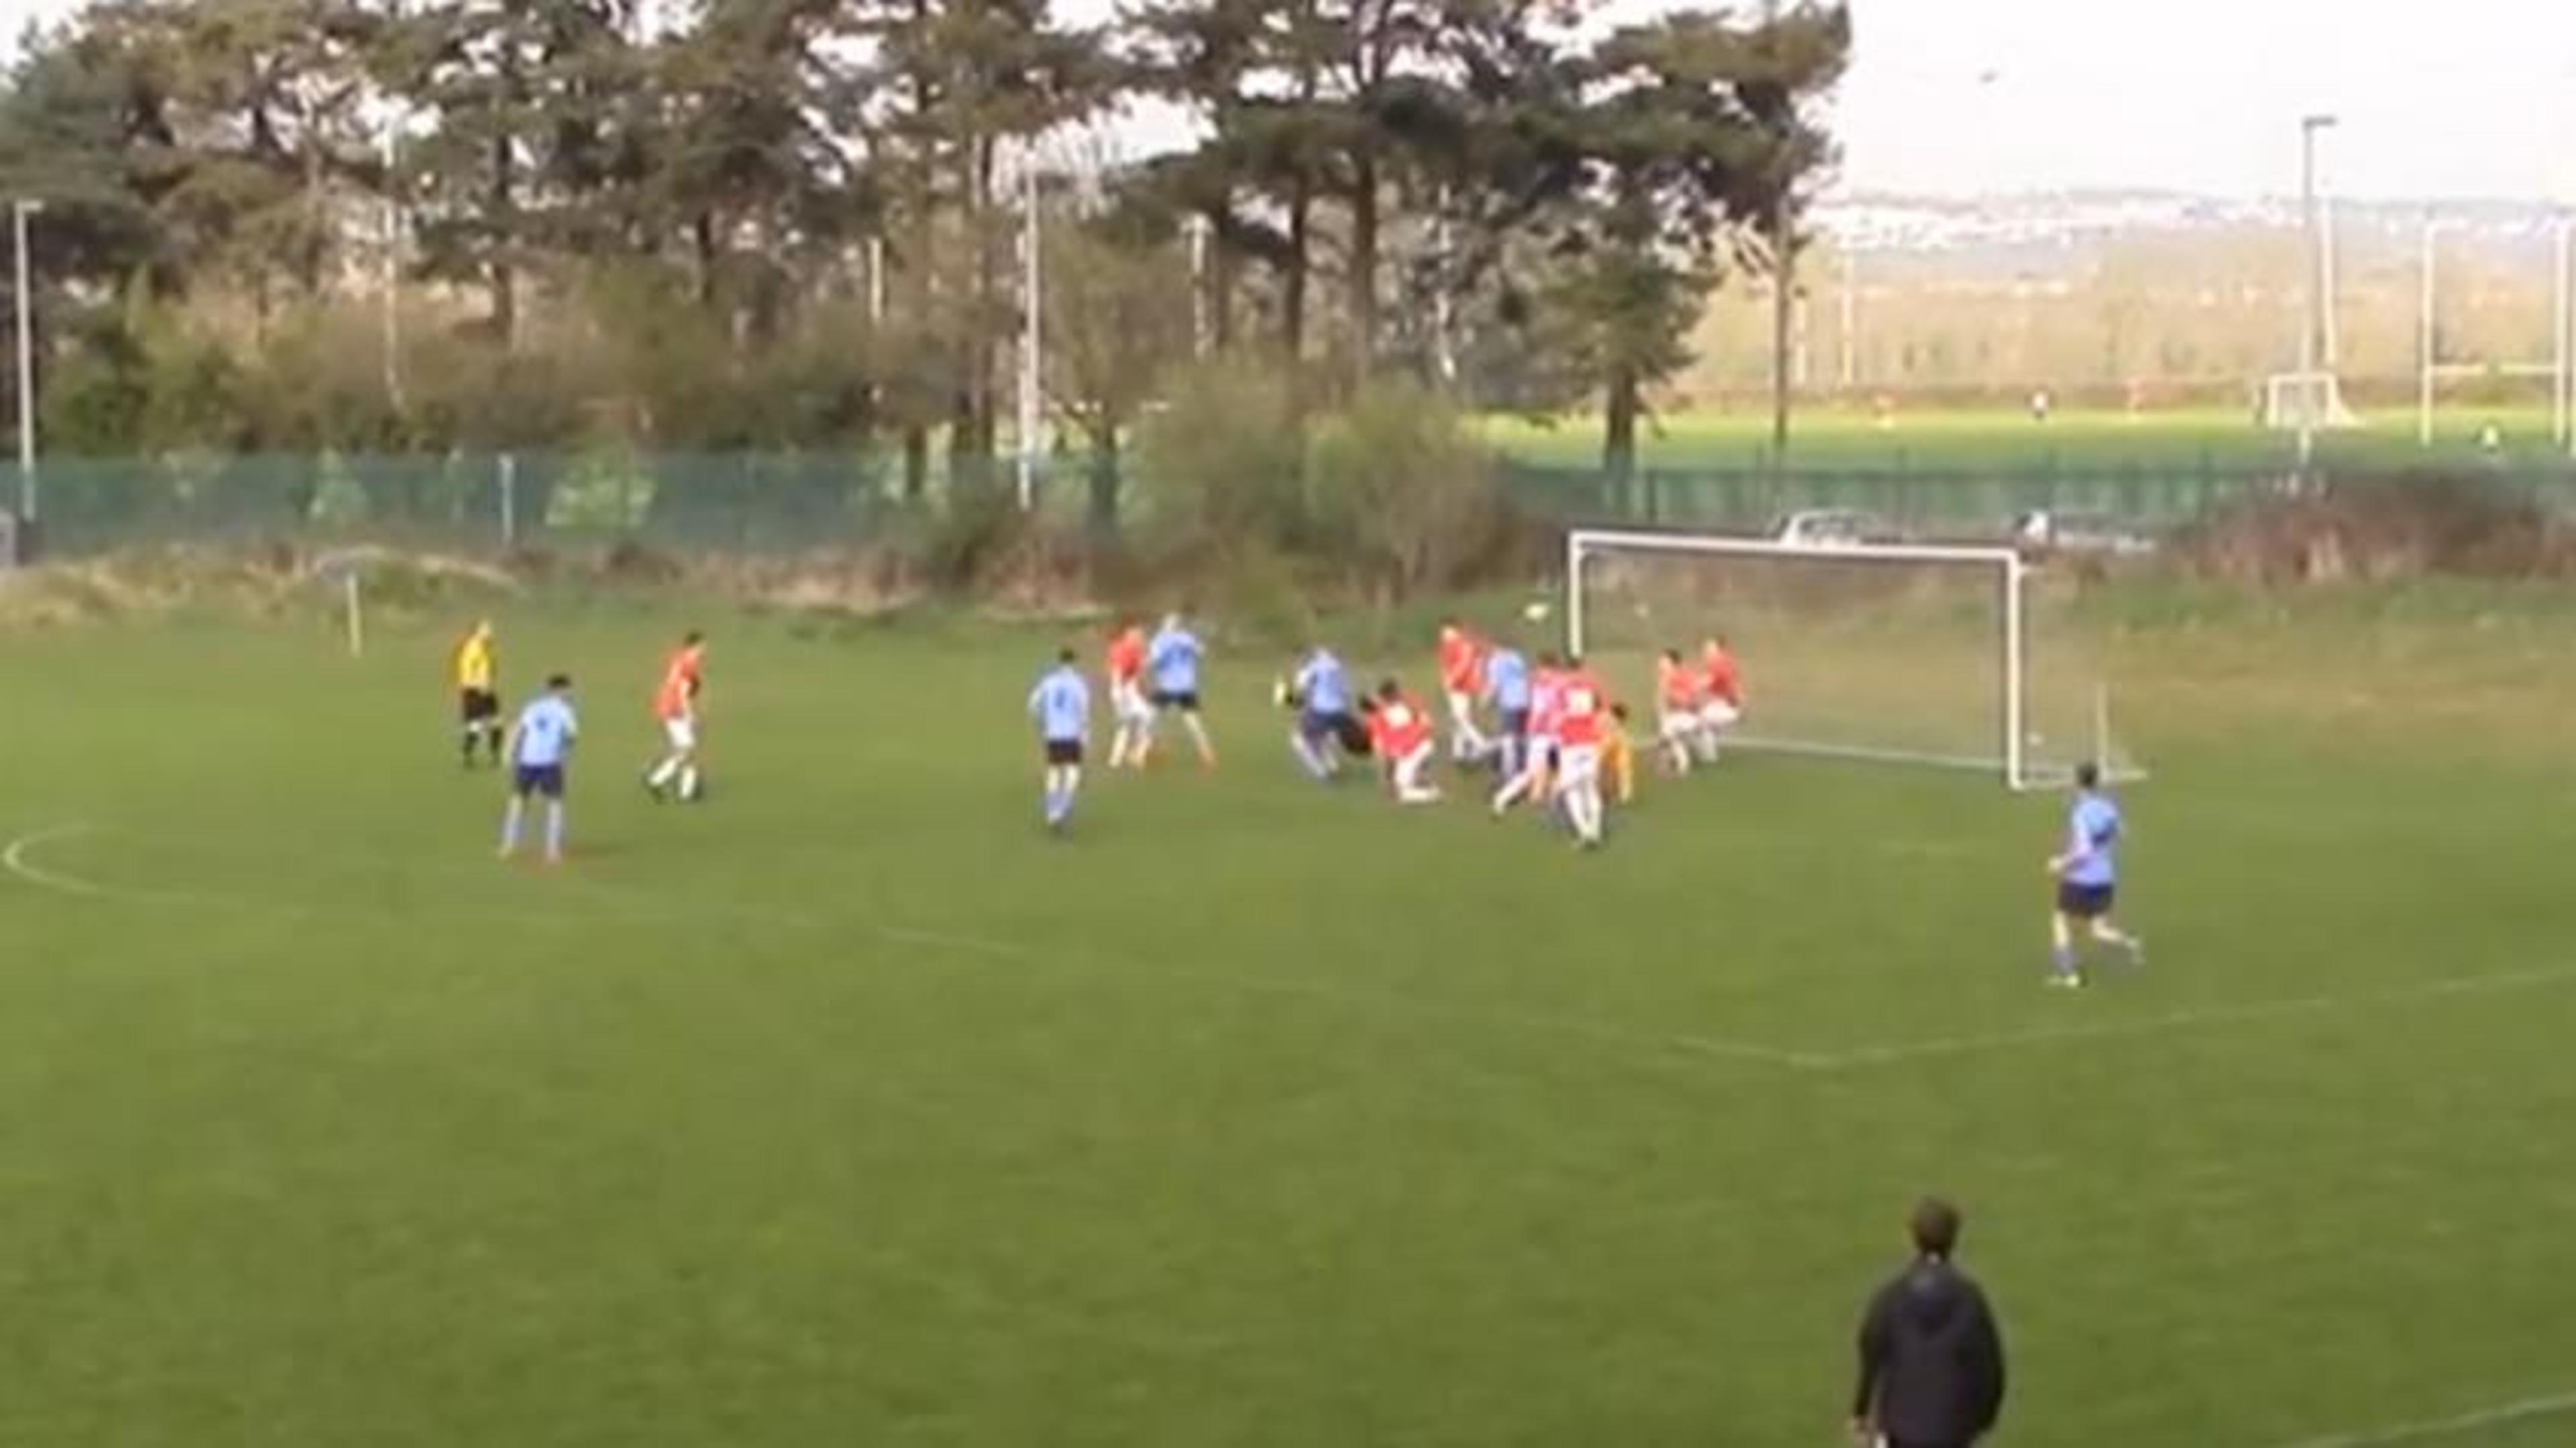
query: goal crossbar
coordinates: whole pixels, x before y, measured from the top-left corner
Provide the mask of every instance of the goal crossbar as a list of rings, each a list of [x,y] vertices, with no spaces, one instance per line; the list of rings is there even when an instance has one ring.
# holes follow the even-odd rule
[[[1587,652],[1589,624],[1583,571],[1590,558],[1615,553],[1773,560],[1805,564],[1922,565],[1990,571],[1996,582],[1999,618],[1998,705],[2000,734],[1994,754],[1983,755],[1768,737],[1753,729],[1729,738],[1739,747],[1833,759],[1932,766],[2002,773],[2009,788],[2024,790],[2064,783],[2070,770],[2042,767],[2030,756],[2028,688],[2028,583],[2033,567],[2015,547],[1983,545],[1857,543],[1829,546],[1791,544],[1764,538],[1613,529],[1572,529],[1565,536],[1564,623],[1567,649],[1577,656]],[[2097,686],[2092,699],[2092,757],[2113,779],[2140,780],[2143,772],[2117,766],[2111,759],[2108,692]]]

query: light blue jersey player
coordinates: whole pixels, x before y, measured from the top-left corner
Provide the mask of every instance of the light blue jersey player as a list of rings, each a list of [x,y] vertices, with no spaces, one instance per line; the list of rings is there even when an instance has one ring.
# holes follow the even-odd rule
[[[1501,776],[1507,779],[1520,777],[1525,767],[1532,700],[1532,674],[1527,660],[1517,649],[1498,643],[1484,661],[1485,696],[1498,717],[1497,745]]]
[[[1073,649],[1061,650],[1055,665],[1041,676],[1029,697],[1027,708],[1040,733],[1044,764],[1044,819],[1048,830],[1061,832],[1069,821],[1080,785],[1092,703],[1089,685],[1079,670]]]
[[[1168,614],[1148,645],[1147,666],[1152,684],[1152,703],[1157,715],[1179,714],[1196,747],[1202,766],[1211,769],[1217,764],[1215,752],[1201,712],[1201,673],[1205,646],[1179,613]],[[1140,764],[1149,760],[1156,741],[1150,726],[1137,755]]]
[[[564,848],[566,772],[580,726],[571,702],[571,679],[561,673],[548,679],[545,692],[524,707],[509,730],[503,749],[512,769],[512,790],[505,811],[499,855],[506,860],[517,852],[527,800],[535,796],[546,800],[545,860],[549,864],[560,864]]]
[[[2144,942],[2117,929],[2113,922],[2123,821],[2119,805],[2102,789],[2098,767],[2088,762],[2076,771],[2076,794],[2070,811],[2065,852],[2052,856],[2047,866],[2057,888],[2052,923],[2052,985],[2078,989],[2085,983],[2076,952],[2075,930],[2080,922],[2095,942],[2125,951],[2132,964],[2144,964]]]
[[[1339,771],[1342,742],[1356,732],[1352,711],[1352,695],[1345,666],[1327,647],[1315,646],[1301,665],[1290,685],[1297,715],[1290,742],[1302,766],[1318,781],[1330,781]]]

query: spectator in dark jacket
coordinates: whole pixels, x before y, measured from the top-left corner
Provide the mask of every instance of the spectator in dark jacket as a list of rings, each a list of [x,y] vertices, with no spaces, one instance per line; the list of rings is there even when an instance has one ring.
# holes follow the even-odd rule
[[[1959,1211],[1944,1201],[1928,1198],[1915,1207],[1909,1225],[1917,1259],[1874,1295],[1859,1333],[1859,1376],[1852,1407],[1852,1428],[1857,1440],[1883,1439],[1889,1448],[1968,1448],[1995,1426],[2005,1393],[2004,1351],[1997,1327],[1981,1289],[1952,1263],[1961,1224]]]

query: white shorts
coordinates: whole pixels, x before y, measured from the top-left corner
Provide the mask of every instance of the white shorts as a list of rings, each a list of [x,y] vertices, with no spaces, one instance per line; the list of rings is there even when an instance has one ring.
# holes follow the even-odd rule
[[[1560,747],[1554,785],[1560,793],[1579,787],[1594,786],[1600,781],[1601,751],[1598,745],[1569,745]]]
[[[693,752],[697,744],[697,734],[693,717],[684,715],[663,720],[663,726],[666,738],[671,749],[676,752]]]
[[[1139,681],[1131,680],[1112,681],[1110,689],[1111,706],[1115,717],[1124,722],[1133,723],[1150,721],[1153,713],[1151,704]]]
[[[1741,719],[1741,712],[1736,706],[1720,701],[1713,701],[1702,708],[1700,719],[1706,728],[1721,730],[1731,727]]]
[[[1446,700],[1451,718],[1455,723],[1464,726],[1472,725],[1475,711],[1475,698],[1471,693],[1453,690],[1446,693]]]
[[[1659,736],[1668,741],[1684,740],[1698,733],[1708,725],[1700,713],[1685,711],[1668,711],[1661,716],[1659,723]]]

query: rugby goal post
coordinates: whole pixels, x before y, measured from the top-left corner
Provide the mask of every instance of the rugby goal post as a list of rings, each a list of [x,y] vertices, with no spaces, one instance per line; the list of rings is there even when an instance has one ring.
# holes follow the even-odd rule
[[[1631,697],[1650,700],[1654,657],[1668,647],[1693,655],[1707,637],[1725,637],[1743,664],[1746,713],[1728,747],[1894,764],[1936,766],[1992,773],[2015,791],[2062,785],[2082,762],[2097,763],[2109,779],[2144,778],[2113,732],[2109,692],[2072,617],[2073,583],[2039,568],[2010,547],[1886,544],[1821,547],[1742,537],[1584,529],[1566,535],[1564,619],[1567,645]]]

